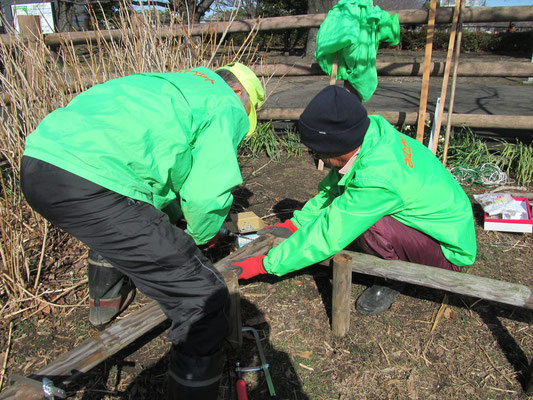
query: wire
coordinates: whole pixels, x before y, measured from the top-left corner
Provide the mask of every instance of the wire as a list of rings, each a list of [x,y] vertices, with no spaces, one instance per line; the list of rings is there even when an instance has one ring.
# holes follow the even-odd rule
[[[506,184],[508,181],[508,176],[498,165],[490,163],[485,163],[478,167],[465,167],[459,166],[449,169],[450,172],[458,182],[459,184],[464,185],[480,184],[489,186]]]

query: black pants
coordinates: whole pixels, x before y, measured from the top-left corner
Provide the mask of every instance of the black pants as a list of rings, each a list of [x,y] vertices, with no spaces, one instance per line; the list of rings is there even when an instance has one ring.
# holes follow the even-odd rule
[[[117,269],[132,279],[137,288],[146,295],[157,301],[166,315],[172,322],[168,337],[182,352],[192,355],[208,355],[217,351],[222,345],[225,336],[229,333],[230,325],[228,314],[229,297],[226,285],[221,275],[197,247],[191,237],[170,222],[167,215],[147,203],[130,199],[45,162],[26,156],[21,159],[21,187],[28,203],[54,225],[68,232],[102,255]]]

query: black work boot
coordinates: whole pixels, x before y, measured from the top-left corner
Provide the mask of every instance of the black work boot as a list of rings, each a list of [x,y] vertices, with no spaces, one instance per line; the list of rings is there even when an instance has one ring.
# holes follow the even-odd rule
[[[173,346],[170,355],[170,362],[168,372],[167,400],[216,400],[218,397],[218,389],[223,370],[225,359],[223,349],[209,356],[193,356],[185,354],[179,351],[177,346]]]
[[[387,286],[375,284],[364,291],[359,297],[356,302],[356,307],[357,311],[368,315],[380,313],[389,309],[395,299],[404,285],[401,283],[397,283]]]
[[[135,295],[135,287],[129,278],[116,269],[103,257],[97,252],[90,250],[88,260],[89,300],[90,305],[89,312],[89,320],[92,325],[99,330],[104,329],[107,324],[117,316],[132,302]]]

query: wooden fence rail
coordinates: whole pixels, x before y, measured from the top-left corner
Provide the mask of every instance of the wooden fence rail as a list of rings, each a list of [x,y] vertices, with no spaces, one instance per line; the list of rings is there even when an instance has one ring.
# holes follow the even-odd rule
[[[199,23],[191,26],[162,29],[158,34],[162,37],[189,36],[205,35],[217,32],[227,31],[228,33],[249,32],[256,28],[261,31],[270,31],[300,28],[311,28],[320,26],[325,18],[326,13],[320,14],[310,14],[291,16],[275,17],[228,22]],[[533,6],[516,6],[512,7],[484,7],[466,8],[463,17],[463,23],[533,21]],[[71,42],[75,44],[85,44],[95,41],[97,37],[109,40],[120,40],[123,34],[122,30],[102,30],[97,32],[91,31],[54,33],[45,35],[45,43],[50,46],[57,46],[64,42]],[[426,23],[428,18],[428,10],[421,9],[419,10],[403,10],[397,11],[400,23],[406,25],[422,25]],[[436,16],[436,24],[449,24],[452,20],[453,8],[438,8]],[[14,38],[14,34],[2,34],[0,40],[5,44],[9,44]]]
[[[350,274],[353,272],[385,278],[431,288],[444,290],[454,293],[533,310],[533,288],[524,285],[506,282],[465,273],[461,273],[404,261],[386,260],[367,254],[349,251],[341,251],[350,264]],[[327,263],[320,263],[324,265],[330,265]]]
[[[347,334],[350,326],[351,292],[352,272],[390,279],[431,288],[444,290],[454,293],[533,310],[533,288],[518,284],[500,281],[473,275],[460,273],[437,268],[403,261],[385,260],[366,254],[348,251],[342,251],[333,258],[332,263],[333,268],[332,319],[332,334],[341,337]],[[526,394],[533,395],[533,359],[529,367],[524,387]],[[322,263],[322,265],[329,266],[329,259]]]
[[[461,127],[466,126],[474,128],[501,129],[532,130],[533,125],[533,116],[499,115],[471,114],[460,114],[452,113],[451,122],[451,126]],[[258,111],[257,116],[259,120],[280,120],[297,121],[304,110],[303,108],[263,108]],[[390,123],[395,126],[410,125],[416,125],[418,118],[418,112],[386,111],[368,109],[368,114],[378,114],[384,117]],[[429,113],[425,113],[425,120],[431,120],[432,115]],[[447,118],[448,113],[443,113],[443,118]]]
[[[529,61],[519,62],[462,62],[458,67],[458,76],[463,76],[504,77],[528,77],[533,76],[533,63]],[[257,65],[252,68],[258,76],[304,76],[325,75],[317,63],[297,64],[291,64],[283,63],[281,64],[273,64]],[[422,63],[418,62],[407,63],[403,62],[380,62],[379,59],[376,63],[376,68],[379,76],[422,76]],[[431,62],[430,67],[430,76],[443,76],[446,64],[445,62]]]
[[[394,280],[441,290],[527,309],[533,310],[533,288],[524,285],[495,280],[474,275],[455,272],[428,266],[395,260],[385,260],[371,255],[349,251],[343,251],[335,256],[331,263],[333,268],[332,319],[332,334],[341,337],[348,333],[350,324],[351,291],[352,273],[360,273]],[[524,387],[526,395],[533,395],[533,360],[531,360],[528,370]],[[330,266],[330,260],[325,260],[321,265]]]

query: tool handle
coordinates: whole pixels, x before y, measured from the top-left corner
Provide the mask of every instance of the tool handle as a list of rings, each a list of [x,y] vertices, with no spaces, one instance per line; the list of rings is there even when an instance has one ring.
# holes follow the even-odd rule
[[[236,383],[236,387],[237,395],[238,400],[248,400],[246,385],[246,382],[242,379],[238,379]]]

